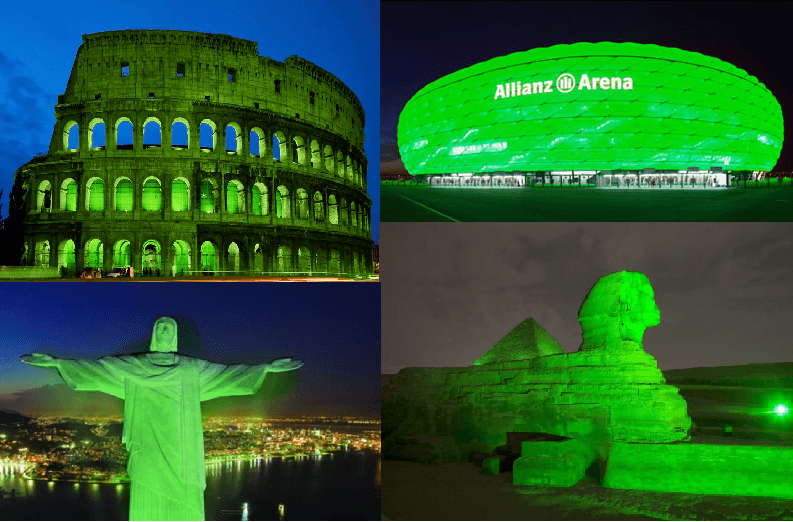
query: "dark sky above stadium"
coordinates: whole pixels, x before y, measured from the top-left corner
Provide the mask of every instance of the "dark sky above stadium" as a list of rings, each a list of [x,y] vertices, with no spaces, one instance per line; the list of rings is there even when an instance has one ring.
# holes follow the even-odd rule
[[[790,61],[790,29],[793,18],[793,2],[601,2],[383,2],[381,8],[381,173],[405,172],[397,150],[397,127],[399,115],[409,99],[425,85],[445,75],[491,58],[534,48],[563,44],[604,41],[645,43],[678,48],[716,57],[745,70],[765,84],[781,104],[785,122],[790,120],[793,97]],[[775,170],[793,170],[793,156],[788,145],[783,145],[782,154]]]
[[[379,128],[379,37],[380,17],[378,0],[343,0],[336,2],[317,0],[298,0],[286,3],[255,1],[222,1],[191,0],[118,2],[85,1],[73,3],[44,0],[35,2],[4,2],[0,19],[0,177],[2,216],[8,217],[8,199],[16,169],[41,151],[47,151],[55,122],[53,106],[57,103],[57,95],[63,93],[83,34],[123,29],[166,29],[226,34],[258,42],[259,54],[282,62],[291,55],[297,55],[332,73],[348,86],[359,98],[366,116],[364,149],[369,163],[368,190],[372,200],[372,238],[379,236],[379,203],[378,162],[373,137],[375,128]]]
[[[504,223],[426,224],[388,223],[388,243],[400,246],[389,253],[389,284],[383,285],[382,372],[389,375],[405,367],[468,367],[522,321],[531,316],[568,352],[578,351],[581,341],[581,329],[577,319],[579,307],[599,278],[620,270],[640,271],[649,277],[661,315],[661,325],[645,330],[644,349],[655,357],[661,370],[685,368],[793,361],[791,321],[793,317],[793,223]]]
[[[283,357],[292,357],[306,364],[296,372],[294,389],[280,404],[288,415],[316,415],[320,413],[379,416],[380,400],[377,364],[380,360],[380,285],[320,284],[259,285],[246,283],[192,283],[146,284],[85,282],[81,283],[5,283],[0,286],[0,407],[4,407],[3,395],[44,385],[62,383],[61,379],[47,369],[28,367],[18,357],[30,353],[48,353],[57,357],[94,359],[109,355],[149,351],[153,323],[159,316],[168,315],[177,319],[179,353],[224,364],[257,364]]]

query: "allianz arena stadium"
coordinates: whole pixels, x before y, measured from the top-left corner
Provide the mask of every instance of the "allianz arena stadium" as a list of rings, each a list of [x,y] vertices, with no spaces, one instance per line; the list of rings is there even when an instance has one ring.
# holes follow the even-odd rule
[[[778,160],[783,142],[783,119],[780,104],[763,83],[743,70],[721,60],[698,53],[647,44],[602,42],[557,45],[498,57],[461,70],[430,83],[411,98],[400,115],[398,133],[399,153],[409,173],[436,186],[530,186],[539,182],[637,188],[729,187],[732,177],[769,172]]]

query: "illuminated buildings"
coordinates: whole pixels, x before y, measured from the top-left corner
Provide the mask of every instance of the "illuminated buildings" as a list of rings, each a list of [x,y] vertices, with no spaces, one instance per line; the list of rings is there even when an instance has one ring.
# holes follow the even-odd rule
[[[257,43],[225,35],[181,31],[123,30],[84,35],[65,90],[55,107],[56,122],[47,154],[38,156],[16,170],[11,211],[23,217],[23,244],[17,245],[23,266],[63,267],[70,276],[86,267],[101,268],[105,274],[113,267],[133,267],[135,275],[151,272],[167,275],[228,272],[338,274],[363,274],[372,272],[371,200],[366,191],[367,158],[364,153],[364,111],[356,95],[333,74],[295,55],[281,63],[258,54]],[[133,138],[122,144],[120,131],[127,127]]]
[[[679,49],[632,43],[601,42],[551,46],[498,57],[461,70],[429,83],[409,100],[399,118],[398,140],[400,155],[409,173],[437,186],[526,186],[541,180],[564,184],[590,183],[602,187],[702,187],[729,186],[731,176],[754,171],[769,172],[778,160],[783,142],[783,121],[780,105],[768,89],[749,73],[718,59]]]

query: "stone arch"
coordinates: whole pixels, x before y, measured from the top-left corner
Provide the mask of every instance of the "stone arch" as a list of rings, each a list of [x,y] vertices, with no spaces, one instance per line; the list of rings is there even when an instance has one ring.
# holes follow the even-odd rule
[[[162,210],[162,189],[160,180],[154,176],[149,176],[144,179],[142,187],[142,209],[145,211],[158,211]]]
[[[313,196],[314,208],[314,215],[315,221],[320,222],[324,222],[324,216],[323,199],[321,193],[318,191],[316,191]]]
[[[330,195],[328,198],[328,208],[329,222],[332,224],[337,225],[339,224],[338,215],[339,217],[338,210],[338,205],[336,199],[334,195]]]
[[[226,193],[226,212],[229,214],[245,214],[245,198],[244,187],[239,180],[234,179],[227,182]]]
[[[200,249],[201,257],[200,264],[201,262],[201,269],[207,276],[209,271],[213,274],[219,270],[219,260],[216,247],[212,241],[204,241],[201,245]]]
[[[225,149],[228,154],[242,155],[242,131],[241,126],[235,122],[231,122],[226,125],[225,131],[226,135],[226,142],[224,145]],[[229,140],[228,129],[231,128],[234,132],[234,150],[228,148],[228,138]]]
[[[58,266],[70,271],[74,270],[75,266],[75,245],[73,239],[65,239],[60,242],[58,252]]]
[[[209,213],[217,213],[219,201],[218,196],[218,186],[216,181],[212,178],[204,178],[201,183],[200,188],[200,195],[201,207],[199,211]]]
[[[156,274],[158,270],[162,270],[162,251],[160,243],[156,240],[150,239],[144,242],[141,249],[141,268],[149,270],[153,273],[151,274]]]
[[[250,150],[250,155],[260,158],[265,156],[267,150],[265,137],[266,133],[262,129],[258,127],[251,128],[250,137],[250,141],[251,145]],[[258,153],[256,154],[253,153],[254,148],[252,144],[257,143],[257,147]]]
[[[162,143],[162,126],[160,121],[157,117],[151,116],[144,121],[143,128],[143,148],[154,148],[161,147]],[[156,124],[157,129],[156,134],[158,143],[147,143],[146,139],[147,135],[147,126],[150,130],[149,124]],[[149,139],[151,140],[151,135],[149,135]]]
[[[321,247],[316,247],[314,253],[314,267],[315,271],[320,272],[327,272],[327,255],[325,249]]]
[[[191,210],[190,184],[189,180],[182,176],[180,176],[173,180],[171,190],[171,210],[179,212]]]
[[[273,135],[273,159],[282,163],[286,161],[288,151],[287,150],[287,145],[286,138],[285,134],[281,131],[276,131]],[[278,154],[278,157],[276,157],[276,150]]]
[[[329,267],[328,266],[329,271],[333,274],[339,274],[342,272],[340,251],[334,247],[330,252]]]
[[[290,206],[289,191],[285,186],[281,185],[277,187],[278,194],[276,194],[276,217],[283,218],[290,218]]]
[[[240,264],[240,251],[239,247],[236,242],[231,242],[227,250],[228,257],[227,258],[226,270],[231,271],[238,272]]]
[[[344,161],[344,156],[341,150],[336,151],[336,159],[337,171],[336,173],[339,177],[344,178],[344,172],[345,168]]]
[[[292,140],[293,144],[293,162],[302,165],[307,165],[307,156],[306,152],[305,141],[302,137],[298,136],[294,136]]]
[[[359,256],[357,251],[353,250],[352,254],[353,264],[353,269],[352,271],[353,275],[359,275],[360,265],[359,260]]]
[[[37,195],[37,212],[51,212],[53,204],[53,186],[49,180],[44,180],[39,183]]]
[[[295,219],[306,220],[310,219],[309,208],[308,195],[305,189],[299,188],[296,192],[296,206]]]
[[[85,199],[85,208],[89,211],[104,211],[104,181],[98,177],[92,177],[86,182]]]
[[[89,150],[100,150],[105,147],[106,143],[106,126],[104,120],[101,118],[93,118],[88,125],[88,142]],[[96,128],[96,126],[101,124],[102,145],[97,145],[95,142],[94,135]]]
[[[119,176],[114,183],[114,189],[113,210],[120,211],[132,211],[134,207],[134,185],[128,176]]]
[[[291,247],[287,245],[279,245],[277,248],[277,268],[278,272],[292,272],[292,266]]]
[[[77,151],[79,148],[79,126],[77,122],[73,120],[69,120],[64,124],[63,129],[63,151]],[[77,143],[77,147],[73,148],[69,148],[69,138],[71,129],[77,125],[78,138]]]
[[[124,239],[120,239],[113,245],[113,268],[120,267],[126,267],[131,266],[131,251],[130,253],[131,244],[129,240]]]
[[[35,247],[35,266],[49,267],[50,245],[49,240],[44,240],[36,242]]]
[[[317,140],[311,140],[310,144],[311,156],[311,164],[312,168],[319,168],[321,164],[321,153],[319,145]]]
[[[264,252],[262,246],[257,242],[254,246],[254,264],[253,269],[257,272],[265,272],[265,259]]]
[[[357,227],[360,231],[364,229],[363,224],[363,216],[362,205],[358,205],[358,218],[357,223],[358,223]]]
[[[306,246],[299,246],[297,255],[298,269],[299,272],[307,273],[311,273],[311,253],[310,249]]]
[[[324,150],[325,168],[329,174],[334,174],[334,158],[333,151],[330,145],[325,145]]]
[[[131,120],[127,117],[119,117],[114,124],[116,149],[124,148],[120,150],[132,150],[134,147],[134,126]],[[129,123],[130,127],[132,131],[132,140],[130,144],[120,144],[118,138],[119,131],[121,124],[126,122]]]
[[[188,243],[183,240],[176,240],[173,244],[173,249],[171,269],[171,273],[173,276],[182,275],[190,275],[191,269],[190,248]]]
[[[72,178],[67,178],[61,183],[60,196],[60,211],[77,211],[77,197],[78,187],[76,181]]]
[[[207,136],[203,133],[205,132],[203,126],[206,125],[210,129],[212,138],[212,146],[211,150],[215,150],[216,146],[217,136],[217,127],[215,123],[210,119],[205,119],[201,121],[199,129],[199,142],[200,150],[204,152],[210,152],[207,148],[201,145],[201,138]]]
[[[185,118],[181,117],[175,117],[172,122],[171,129],[171,144],[173,149],[182,150],[189,149],[190,143],[190,125],[189,121]],[[186,137],[185,145],[174,145],[173,142],[174,142],[173,137],[177,132],[177,124],[181,124],[185,127]]]
[[[348,208],[346,199],[342,197],[341,201],[340,212],[340,224],[344,226],[348,226]]]
[[[357,215],[356,206],[354,201],[351,201],[350,205],[351,225],[353,228],[357,228]]]
[[[94,238],[86,241],[84,249],[84,268],[88,268],[101,269],[103,266],[103,244],[101,240],[97,238]]]
[[[354,180],[353,169],[351,159],[349,155],[347,155],[346,158],[346,175],[347,179],[351,182],[352,182],[356,181]]]
[[[269,214],[269,203],[267,186],[261,182],[256,182],[252,188],[252,214],[265,216]]]

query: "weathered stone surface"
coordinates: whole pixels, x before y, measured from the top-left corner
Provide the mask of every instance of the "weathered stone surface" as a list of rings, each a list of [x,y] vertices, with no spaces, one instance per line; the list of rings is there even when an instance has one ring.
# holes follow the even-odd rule
[[[527,441],[522,443],[523,451],[521,457],[514,462],[513,469],[513,485],[553,486],[566,487],[574,485],[584,476],[587,465],[590,459],[589,453],[590,449],[579,441],[572,439],[564,441]]]
[[[686,444],[637,444],[615,443],[611,449],[603,483],[604,487],[628,489],[709,494],[767,496],[793,498],[793,489],[790,478],[793,474],[793,448],[787,447]]]
[[[684,439],[691,424],[684,401],[676,388],[666,384],[654,358],[642,350],[640,333],[658,316],[649,282],[641,273],[622,272],[605,277],[596,284],[582,307],[584,330],[595,343],[584,343],[580,351],[505,362],[497,362],[461,368],[408,368],[391,377],[382,387],[384,449],[395,434],[424,433],[453,438],[461,447],[463,459],[471,450],[493,454],[497,447],[507,444],[507,434],[543,433],[580,438],[593,447],[608,441],[641,442],[671,442]],[[587,457],[592,462],[597,456],[591,450]],[[622,320],[627,320],[630,326],[622,328]],[[607,300],[609,292],[616,294]]]
[[[72,277],[88,266],[108,272],[114,267],[133,267],[136,277],[151,273],[166,275],[213,274],[217,272],[359,274],[372,272],[371,199],[367,193],[367,159],[363,150],[365,115],[357,96],[332,73],[294,54],[281,62],[259,54],[258,43],[226,35],[174,30],[120,30],[83,35],[64,94],[58,96],[52,137],[47,153],[34,158],[16,170],[9,214],[24,224],[19,243],[12,246],[21,266],[65,267]],[[131,128],[132,143],[118,143],[120,126]]]
[[[531,359],[544,356],[565,353],[560,344],[547,333],[544,328],[531,317],[522,322],[512,330],[483,356],[472,364],[480,365],[498,362],[505,362]]]
[[[583,341],[580,351],[599,351],[642,350],[642,340],[645,328],[660,325],[660,312],[654,300],[654,293],[648,278],[639,272],[620,271],[601,278],[588,294],[579,311],[579,321],[583,330]]]

